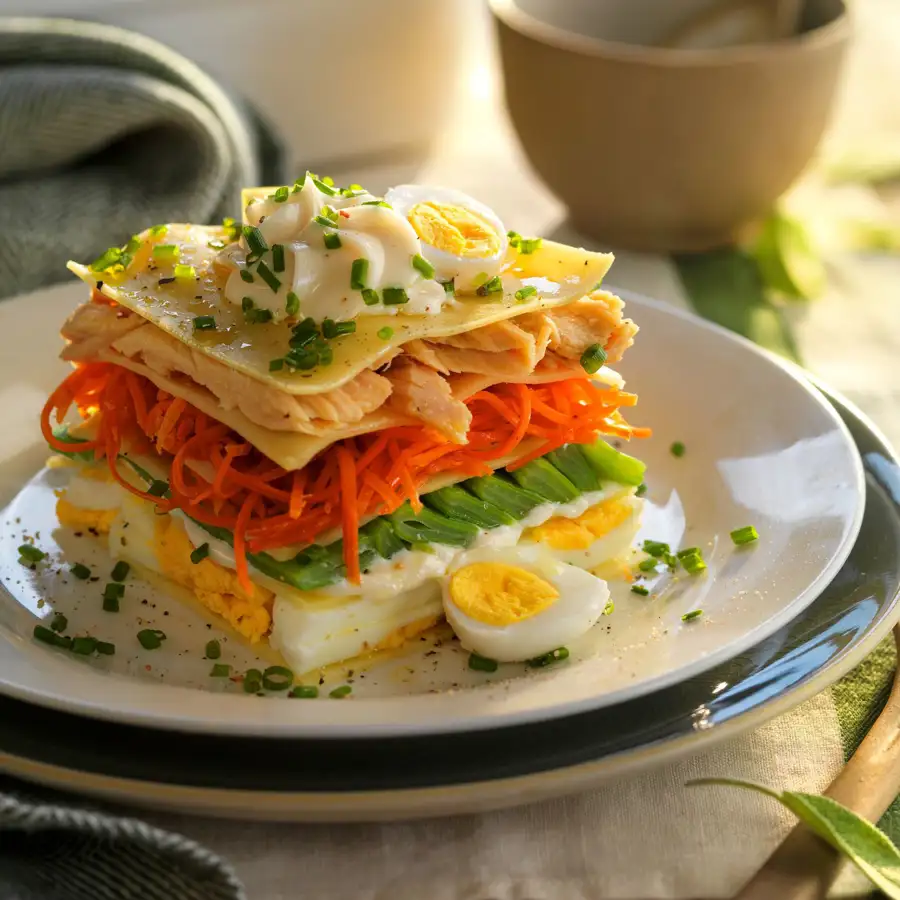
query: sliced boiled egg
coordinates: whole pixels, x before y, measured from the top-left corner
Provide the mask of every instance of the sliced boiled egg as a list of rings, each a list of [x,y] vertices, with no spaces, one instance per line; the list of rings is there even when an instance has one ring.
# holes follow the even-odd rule
[[[489,548],[461,553],[449,569],[443,588],[444,614],[464,648],[480,655],[503,662],[528,660],[565,645],[590,630],[600,618],[609,599],[607,583],[584,570],[555,559],[542,548],[518,546],[507,548]]]
[[[506,254],[508,242],[505,229],[499,217],[490,208],[460,191],[434,186],[408,184],[390,188],[384,199],[409,222],[421,242],[423,257],[435,268],[435,277],[442,282],[454,279],[456,290],[463,292],[471,291],[498,272]]]

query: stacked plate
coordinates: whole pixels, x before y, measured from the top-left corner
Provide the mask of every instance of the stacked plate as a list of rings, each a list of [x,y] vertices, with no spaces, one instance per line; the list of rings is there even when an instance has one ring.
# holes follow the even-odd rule
[[[830,685],[871,651],[895,623],[900,582],[900,466],[878,431],[846,402],[740,338],[646,299],[625,295],[642,334],[622,368],[630,387],[642,396],[636,422],[655,429],[638,453],[648,464],[647,505],[641,538],[702,547],[709,569],[702,575],[662,583],[646,598],[619,584],[614,610],[567,662],[539,671],[473,673],[456,643],[440,632],[340,675],[354,684],[351,698],[306,700],[243,695],[224,679],[211,679],[202,647],[217,634],[194,612],[146,582],[131,582],[124,615],[102,617],[97,584],[70,577],[67,563],[81,562],[97,572],[110,565],[105,551],[88,536],[58,531],[53,512],[56,473],[42,468],[47,455],[37,424],[38,410],[63,371],[52,326],[80,301],[83,288],[76,284],[0,305],[0,489],[4,506],[0,536],[0,770],[48,785],[173,809],[268,819],[355,820],[433,815],[510,805],[582,789],[632,769],[658,764],[764,722]],[[79,657],[34,641],[33,628],[56,610],[68,616],[71,631],[100,629],[118,648],[115,656]],[[30,535],[62,565],[23,569],[16,548]],[[138,628],[165,630],[165,644],[150,655],[134,640]],[[728,532],[752,523],[760,541],[736,549]],[[229,658],[238,665],[255,665],[252,655],[230,643]],[[674,441],[686,445],[682,456],[669,452]]]

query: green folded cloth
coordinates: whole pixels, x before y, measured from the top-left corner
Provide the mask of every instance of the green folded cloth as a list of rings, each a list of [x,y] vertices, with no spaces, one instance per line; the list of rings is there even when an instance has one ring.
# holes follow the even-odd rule
[[[262,122],[191,62],[151,39],[110,26],[59,19],[0,18],[0,298],[22,293],[65,279],[67,259],[93,259],[100,251],[153,224],[172,221],[209,223],[239,212],[240,188],[249,185],[284,181],[283,156],[277,140]]]

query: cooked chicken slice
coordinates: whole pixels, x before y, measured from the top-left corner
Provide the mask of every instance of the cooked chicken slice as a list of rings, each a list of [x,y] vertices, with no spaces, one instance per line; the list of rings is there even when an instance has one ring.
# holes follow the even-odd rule
[[[494,353],[511,353],[530,369],[534,368],[545,352],[549,334],[532,334],[522,328],[512,319],[480,327],[468,332],[429,341],[430,344],[470,350],[476,350]]]
[[[393,361],[386,373],[392,387],[390,407],[399,413],[417,418],[439,431],[455,443],[464,444],[471,419],[471,413],[462,401],[455,398],[448,381],[432,369],[402,356]]]
[[[316,395],[292,395],[250,377],[188,347],[151,324],[129,333],[112,345],[114,350],[130,358],[138,358],[153,371],[165,376],[184,376],[206,388],[216,396],[224,409],[237,408],[255,423],[274,430],[316,434],[336,423],[345,424],[359,421],[368,413],[382,406],[390,394],[391,386],[387,379],[368,369],[341,387]]]
[[[492,376],[497,381],[522,381],[533,369],[530,361],[514,353],[461,348],[419,340],[415,340],[404,344],[402,349],[405,354],[443,374],[458,373],[474,373]]]
[[[125,308],[90,302],[79,305],[67,319],[61,330],[61,336],[69,342],[61,354],[61,358],[68,361],[81,361],[93,358],[119,338],[144,324],[146,320]]]
[[[614,295],[599,291],[564,306],[550,310],[528,313],[515,320],[522,328],[535,335],[546,335],[549,349],[564,358],[578,359],[587,347],[599,343],[606,351],[609,364],[617,362],[632,343],[638,327],[630,320],[622,318],[623,301]]]

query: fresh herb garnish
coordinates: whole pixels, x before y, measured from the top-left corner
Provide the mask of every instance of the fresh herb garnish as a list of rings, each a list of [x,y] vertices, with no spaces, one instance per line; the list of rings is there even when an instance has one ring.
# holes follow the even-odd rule
[[[595,374],[605,363],[607,359],[607,354],[603,347],[596,342],[585,349],[580,358],[580,362],[583,369],[589,374]]]
[[[754,526],[748,525],[735,530],[729,533],[734,544],[738,546],[745,545],[757,541],[759,537],[758,533]]]
[[[281,282],[267,265],[263,262],[259,262],[257,266],[257,276],[261,279],[269,286],[272,291],[277,293],[281,286]]]
[[[405,289],[396,287],[387,287],[383,289],[382,295],[384,305],[402,305],[408,303],[409,299]]]
[[[51,620],[50,627],[52,631],[59,633],[64,632],[68,626],[68,619],[63,613],[55,612]]]
[[[679,441],[671,443],[670,450],[671,455],[677,458],[683,457],[685,453],[686,449],[685,444]]]
[[[183,264],[177,264],[174,268],[174,276],[177,281],[192,281],[196,279],[196,271],[194,266]]]
[[[342,321],[336,322],[329,318],[325,318],[322,323],[322,333],[324,338],[331,339],[354,333],[356,330],[356,322],[352,320]]]
[[[291,690],[288,696],[292,698],[309,699],[318,697],[319,693],[318,687],[314,685],[298,685]]]
[[[231,673],[231,666],[228,664],[217,663],[212,666],[210,673],[210,677],[228,677]]]
[[[154,650],[160,648],[167,636],[161,630],[155,629],[143,629],[137,633],[137,639],[143,648],[149,650]]]
[[[283,244],[274,244],[272,248],[273,271],[277,273],[285,271],[285,252]]]
[[[380,301],[379,295],[376,290],[368,288],[364,288],[361,292],[364,303],[369,306],[377,305]]]
[[[366,284],[368,273],[369,261],[365,258],[354,259],[351,265],[350,283],[351,289],[361,291],[366,288]]]
[[[341,699],[352,693],[352,687],[346,684],[335,688],[329,693],[329,697],[336,699]]]
[[[283,666],[276,665],[266,668],[262,674],[262,684],[265,689],[271,691],[280,691],[289,689],[293,683],[294,675],[291,670]]]
[[[433,279],[435,272],[434,266],[418,253],[412,257],[412,265],[425,279]]]
[[[174,244],[155,245],[152,250],[152,255],[153,259],[162,262],[171,262],[176,261],[179,257],[179,246]]]
[[[507,235],[510,245],[521,253],[527,255],[531,254],[541,247],[543,239],[539,237],[535,238],[525,238],[520,234],[514,231],[509,231]]]
[[[471,653],[468,660],[468,668],[473,670],[487,672],[495,672],[498,668],[498,661],[488,658],[475,653]]]
[[[194,331],[209,331],[216,330],[216,321],[213,315],[205,315],[203,316],[198,316],[193,318],[192,322]]]
[[[530,284],[519,289],[515,293],[515,298],[520,301],[522,301],[537,293],[537,289]]]
[[[207,659],[217,659],[221,657],[221,647],[218,640],[211,640],[206,643],[205,650],[205,655]]]
[[[81,580],[87,580],[91,575],[91,569],[82,563],[76,563],[71,566],[70,570],[73,576]]]
[[[686,613],[682,615],[681,619],[683,622],[687,622],[692,621],[700,617],[703,613],[703,609],[696,609]]]
[[[292,317],[298,314],[300,306],[300,301],[298,295],[292,291],[288,291],[286,298],[286,312],[288,316]]]
[[[252,273],[247,269],[240,269],[240,277],[244,282],[249,284],[254,282],[254,278]]]
[[[130,569],[130,564],[123,560],[119,560],[113,568],[110,576],[114,582],[123,582],[128,576]]]
[[[46,558],[46,554],[36,547],[30,544],[21,544],[18,549],[20,560],[25,560],[29,564],[34,564],[41,561]]]
[[[190,559],[193,564],[198,564],[209,556],[210,550],[210,546],[208,542],[200,545],[193,550],[190,555]]]
[[[241,230],[248,246],[250,254],[256,257],[260,257],[269,249],[266,241],[258,227],[244,225]]]
[[[569,650],[565,647],[560,647],[539,656],[528,660],[525,664],[531,668],[543,668],[563,660],[568,659],[570,655]]]
[[[487,296],[496,293],[502,293],[503,287],[500,276],[493,276],[476,289],[476,294],[480,296]]]
[[[631,592],[637,594],[641,596],[648,596],[650,592],[648,588],[642,585],[635,584],[631,586]]]
[[[326,248],[330,250],[336,250],[342,248],[342,242],[340,237],[335,231],[329,231],[324,234],[323,241]]]
[[[385,326],[378,330],[377,335],[380,339],[386,341],[393,337],[394,333],[393,329],[389,326]]]

